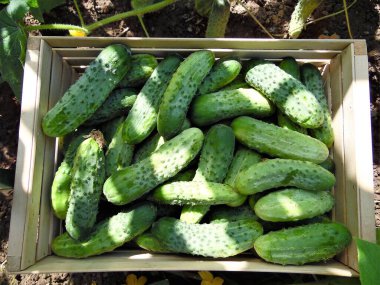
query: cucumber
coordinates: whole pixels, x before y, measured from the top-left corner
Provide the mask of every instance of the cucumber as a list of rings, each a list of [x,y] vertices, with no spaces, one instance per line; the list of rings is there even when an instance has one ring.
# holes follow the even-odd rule
[[[104,138],[108,144],[110,143],[116,131],[120,124],[124,122],[125,118],[126,117],[120,116],[122,117],[118,117],[104,123],[100,125],[100,129],[103,134]]]
[[[311,136],[323,142],[329,148],[333,145],[334,139],[334,134],[332,124],[332,120],[330,112],[324,90],[323,79],[317,67],[308,63],[301,66],[301,75],[302,81],[308,89],[310,91],[314,94],[317,99],[322,107],[324,116],[324,123],[320,128],[312,129],[310,131]]]
[[[322,167],[310,162],[285,159],[270,159],[265,161],[255,164],[241,172],[236,179],[236,187],[238,191],[244,195],[249,195],[279,187],[286,187],[290,186],[311,191],[322,191],[330,189],[335,185],[335,179],[334,175]]]
[[[205,141],[201,151],[198,167],[193,181],[205,181],[221,183],[224,179],[227,173],[229,167],[232,160],[235,146],[235,138],[232,129],[225,125],[219,124],[211,127],[205,137]],[[209,210],[209,205],[185,205],[182,210],[180,220],[190,223],[198,223]]]
[[[294,131],[307,135],[307,129],[304,128],[296,124],[292,121],[280,111],[278,111],[277,116],[277,124],[282,128]]]
[[[333,173],[334,173],[335,169],[335,164],[332,158],[329,155],[326,160],[319,164],[321,166],[327,170]]]
[[[153,55],[147,54],[136,54],[131,56],[131,68],[128,73],[124,76],[119,84],[119,86],[123,88],[128,87],[137,87],[141,86],[146,82],[153,72],[156,67],[157,67],[158,63],[157,59]]]
[[[86,69],[83,75],[68,89],[60,100],[56,104],[42,119],[42,127],[43,131],[47,136],[56,137],[60,137],[70,133],[91,117],[107,98],[111,92],[128,71],[131,66],[131,57],[129,48],[120,44],[114,44],[103,49],[97,57]]]
[[[205,78],[199,87],[199,94],[206,94],[211,93],[217,91],[234,80],[239,73],[242,67],[240,61],[234,58],[228,57],[226,58],[222,58],[216,61],[209,74]]]
[[[250,87],[246,82],[244,76],[241,74],[239,74],[233,81],[222,88],[218,91],[227,90],[232,90],[242,88],[250,88]]]
[[[72,238],[66,233],[63,234],[55,238],[52,243],[52,250],[56,255],[69,258],[84,258],[100,254],[111,251],[136,237],[148,229],[152,224],[156,218],[156,209],[154,205],[150,203],[144,203],[129,210],[121,212],[97,224],[94,229],[85,241],[78,241]]]
[[[58,149],[62,150],[62,153],[65,157],[67,152],[70,145],[73,141],[78,141],[75,144],[78,146],[84,140],[83,137],[88,135],[90,133],[93,128],[87,127],[79,127],[79,128],[63,137],[59,138],[58,145]],[[73,157],[75,156],[75,152],[74,150]]]
[[[157,128],[160,135],[167,139],[176,135],[179,131],[184,121],[191,102],[197,91],[199,86],[205,77],[210,71],[215,59],[213,51],[206,50],[202,50],[190,54],[180,65],[170,81],[168,86],[163,96],[159,109],[157,121]]]
[[[170,182],[187,181],[192,181],[195,175],[195,170],[193,169],[187,169],[189,170],[182,171],[180,172],[176,175],[167,181]]]
[[[123,136],[124,141],[130,144],[137,144],[144,140],[153,130],[156,126],[157,116],[159,106],[162,96],[166,89],[173,74],[178,67],[181,61],[180,56],[172,55],[174,56],[169,56],[162,61],[160,63],[149,78],[141,90],[137,97],[136,103],[133,106],[124,123]]]
[[[249,85],[263,93],[263,95],[273,102],[280,110],[294,122],[303,127],[308,128],[319,128],[323,123],[324,117],[322,108],[315,96],[298,80],[293,77],[274,64],[263,60],[258,60],[251,62],[250,68],[246,75],[246,80]]]
[[[343,225],[336,223],[317,223],[313,224],[271,232],[260,237],[254,242],[254,248],[258,255],[266,261],[286,265],[302,265],[306,263],[325,261],[333,257],[350,244],[351,240],[351,235],[348,229]]]
[[[219,183],[209,182],[192,181],[190,182],[174,182],[160,186],[153,191],[151,198],[154,202],[172,205],[216,205],[225,204],[229,205],[235,203],[237,199],[240,201],[244,196],[236,192],[235,192],[233,188],[227,185]]]
[[[209,14],[213,3],[213,0],[195,0],[195,9],[198,14],[204,17],[208,17]]]
[[[131,108],[135,102],[137,95],[135,90],[126,88],[124,89],[120,89],[112,91],[108,98],[106,100],[96,111],[83,125],[96,125],[108,121],[112,119],[123,115],[127,113]]]
[[[257,222],[253,220],[242,220],[231,222],[208,224],[189,224],[173,218],[164,217],[153,224],[152,231],[153,235],[168,248],[171,252],[184,253],[194,255],[199,255],[207,257],[219,258],[223,258],[236,255],[245,251],[253,247],[254,242],[263,232],[262,226]]]
[[[152,252],[161,253],[170,253],[170,250],[165,247],[153,234],[149,232],[145,232],[137,237],[135,240],[136,244],[140,247],[144,249]]]
[[[261,93],[251,88],[238,88],[240,89],[226,90],[217,92],[198,96],[192,103],[190,114],[190,118],[193,123],[198,126],[207,126],[222,120],[232,118],[243,115],[250,115],[261,118],[271,116],[274,112],[275,108]]]
[[[66,229],[69,234],[73,239],[82,240],[86,238],[90,233],[96,221],[96,217],[98,212],[98,206],[103,185],[105,178],[105,160],[100,140],[103,140],[101,132],[96,131],[91,133],[91,136],[82,142],[77,149],[73,164],[72,175],[72,181],[70,187],[70,194],[68,204],[69,204],[65,221]]]
[[[108,178],[104,184],[103,192],[109,202],[118,205],[123,205],[131,202],[137,199],[164,182],[174,176],[189,164],[196,156],[200,150],[203,142],[203,135],[202,131],[196,128],[191,128],[184,131],[171,140],[162,145],[159,149],[146,158],[135,164],[116,172]]]
[[[129,144],[123,141],[123,136],[122,138],[123,130],[123,123],[120,124],[112,138],[107,150],[105,157],[105,161],[106,177],[110,176],[117,171],[122,169],[130,165],[132,161],[134,149],[134,145]]]
[[[211,223],[216,223],[228,221],[236,221],[245,219],[249,219],[256,220],[258,219],[254,212],[253,211],[249,206],[241,206],[233,208],[226,206],[222,205],[224,206],[218,206],[218,208],[214,208],[212,209],[210,219]]]
[[[254,207],[254,211],[259,218],[266,221],[275,222],[285,222],[296,221],[315,217],[323,214],[331,210],[334,205],[334,198],[329,192],[323,191],[310,191],[294,188],[288,188],[282,190],[270,193],[259,199]]]
[[[211,38],[224,37],[226,28],[227,26],[230,15],[230,11],[231,5],[229,0],[214,0],[209,14],[207,26],[205,36],[207,38]]]
[[[275,157],[309,161],[316,163],[322,163],[328,156],[329,152],[326,146],[321,142],[309,136],[294,131],[281,128],[272,124],[269,124],[246,116],[234,119],[231,126],[238,141],[248,147],[258,151]]]

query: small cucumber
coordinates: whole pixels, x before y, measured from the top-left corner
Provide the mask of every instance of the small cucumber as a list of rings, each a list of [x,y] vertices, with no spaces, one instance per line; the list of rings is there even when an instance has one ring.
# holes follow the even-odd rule
[[[320,104],[313,94],[298,80],[293,77],[274,64],[263,60],[258,60],[251,62],[249,71],[247,73],[245,78],[248,84],[261,92],[270,100],[287,116],[294,122],[303,127],[308,128],[319,128],[323,123],[324,119],[323,110]]]
[[[156,151],[146,158],[135,164],[116,172],[108,178],[104,184],[103,192],[109,202],[118,205],[123,205],[131,202],[137,199],[164,182],[174,176],[189,164],[196,156],[201,149],[204,137],[202,131],[196,128],[189,128],[164,144]]]
[[[275,231],[265,234],[257,239],[254,244],[254,249],[260,257],[269,262],[285,265],[302,265],[306,263],[325,261],[333,257],[350,244],[352,238],[348,229],[343,225],[336,223],[315,223],[313,224]]]
[[[282,128],[294,131],[307,135],[307,129],[304,128],[296,124],[292,121],[280,111],[278,111],[277,116],[277,124]]]
[[[334,173],[335,169],[335,164],[332,158],[329,156],[326,160],[319,164],[321,166],[327,170],[333,173]]]
[[[213,52],[208,50],[202,50],[190,54],[180,65],[172,77],[162,99],[159,109],[157,121],[157,128],[160,135],[167,139],[173,137],[179,132],[185,118],[191,102],[197,91],[202,81],[211,69],[215,59]]]
[[[78,240],[83,240],[89,235],[96,221],[96,217],[98,212],[98,206],[103,185],[105,178],[105,160],[101,143],[98,141],[103,139],[101,132],[94,131],[91,136],[82,142],[77,149],[73,164],[72,175],[72,181],[70,185],[70,194],[68,204],[69,204],[65,221],[67,231],[72,238]]]
[[[229,0],[214,0],[209,14],[207,26],[205,36],[207,38],[212,38],[223,37],[225,36],[225,32],[228,22],[230,15],[231,4],[230,4]]]
[[[226,90],[217,92],[198,96],[193,102],[190,114],[191,121],[198,126],[207,126],[222,120],[243,115],[250,115],[261,118],[263,117],[267,117],[273,114],[275,109],[273,105],[259,92],[251,88],[238,88],[240,89]]]
[[[43,131],[47,136],[54,137],[60,137],[70,133],[91,117],[107,98],[111,92],[129,70],[131,66],[131,57],[129,48],[120,44],[115,44],[104,48],[96,58],[86,69],[83,75],[68,89],[60,100],[56,104],[42,119],[42,127]]]
[[[55,238],[52,243],[52,250],[56,255],[69,258],[84,258],[100,254],[111,251],[136,237],[148,229],[152,224],[156,218],[156,209],[154,205],[150,203],[144,203],[129,210],[121,212],[118,214],[95,225],[94,229],[85,241],[78,241],[72,238],[66,233],[63,234]]]
[[[164,217],[153,224],[152,231],[153,235],[168,248],[171,252],[184,253],[194,255],[199,255],[207,257],[219,258],[223,258],[236,255],[252,248],[255,241],[263,232],[262,226],[256,221],[247,219],[231,222],[208,224],[189,224],[173,218],[168,218]]]
[[[310,191],[294,188],[288,188],[282,190],[270,193],[259,199],[254,207],[254,211],[259,218],[266,221],[275,222],[285,222],[296,221],[315,217],[323,214],[331,210],[334,205],[334,198],[329,192],[323,191]]]
[[[290,186],[302,189],[314,191],[322,191],[330,189],[335,185],[335,176],[324,168],[311,162],[285,159],[268,159],[268,160],[255,164],[241,172],[236,179],[236,187],[239,192],[245,195],[249,195],[279,187],[286,187]]]
[[[232,90],[242,88],[250,88],[250,87],[246,82],[244,76],[241,74],[239,74],[233,81],[222,88],[218,91],[227,90]]]
[[[123,138],[128,144],[137,144],[144,140],[153,130],[156,126],[157,116],[159,106],[162,96],[166,89],[173,74],[179,66],[181,59],[179,56],[173,55],[174,56],[169,56],[162,61],[153,72],[139,93],[136,101],[129,113],[124,123]]]
[[[256,220],[258,219],[253,210],[248,206],[241,206],[232,208],[227,206],[222,205],[224,206],[218,206],[217,208],[213,208],[210,214],[211,214],[210,219],[211,223],[217,223],[227,221],[236,221],[245,219],[249,219]]]
[[[316,163],[322,163],[328,156],[329,152],[326,146],[321,142],[307,135],[305,135],[295,131],[284,129],[275,125],[266,123],[256,119],[244,116],[234,119],[231,125],[237,140],[248,147],[275,157],[309,161]]]
[[[209,14],[213,3],[213,0],[195,0],[195,9],[198,14],[204,17],[208,17]]]
[[[96,111],[83,125],[96,125],[108,121],[112,119],[123,115],[127,113],[131,108],[135,102],[137,95],[135,90],[126,88],[122,89],[114,90],[102,105]]]
[[[144,249],[152,252],[163,253],[170,253],[170,250],[165,247],[153,234],[149,232],[145,232],[137,237],[135,240],[136,244],[140,247]]]
[[[199,87],[199,94],[206,94],[211,93],[217,91],[234,80],[239,73],[242,67],[240,61],[234,58],[229,57],[227,58],[222,58],[216,61],[209,74],[205,78]]]
[[[157,59],[153,55],[147,54],[136,54],[131,56],[131,68],[128,73],[124,76],[119,85],[119,86],[123,88],[128,87],[138,87],[143,85],[151,75],[156,67],[157,67],[158,63]]]

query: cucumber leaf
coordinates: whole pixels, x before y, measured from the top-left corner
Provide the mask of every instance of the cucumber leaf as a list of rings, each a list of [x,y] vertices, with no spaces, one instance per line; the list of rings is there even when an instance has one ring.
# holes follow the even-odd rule
[[[11,1],[8,0],[0,0],[0,4],[7,4]]]
[[[359,239],[356,239],[356,242],[358,250],[358,258],[360,275],[361,285],[370,285],[379,284],[380,276],[380,246],[374,243]]]

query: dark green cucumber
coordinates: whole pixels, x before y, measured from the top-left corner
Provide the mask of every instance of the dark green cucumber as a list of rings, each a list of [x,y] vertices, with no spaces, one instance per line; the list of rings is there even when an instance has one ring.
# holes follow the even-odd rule
[[[259,218],[266,221],[275,222],[285,222],[296,221],[315,217],[323,214],[331,210],[334,205],[334,198],[328,191],[308,191],[296,188],[288,188],[282,190],[270,193],[259,199],[254,207],[254,211]]]
[[[222,205],[224,206],[218,206],[217,208],[213,208],[210,214],[210,219],[211,223],[217,223],[227,221],[236,221],[245,219],[249,219],[256,220],[258,219],[253,210],[248,206],[241,206],[232,208],[227,206]]]
[[[209,14],[207,27],[206,30],[205,37],[210,38],[224,37],[226,28],[227,26],[230,15],[230,11],[231,5],[229,0],[214,0]]]
[[[128,73],[124,76],[119,85],[119,86],[124,88],[127,87],[138,87],[143,85],[151,75],[156,67],[157,67],[158,63],[157,59],[153,55],[147,54],[134,54],[131,58],[131,68]]]
[[[104,138],[106,141],[107,145],[111,142],[112,138],[116,132],[116,131],[119,126],[119,125],[123,123],[125,119],[126,118],[122,116],[113,119],[102,124],[101,123],[100,129],[103,134]]]
[[[204,17],[208,17],[209,14],[213,3],[213,0],[195,0],[194,2],[195,6],[194,7],[198,14]]]
[[[351,240],[351,235],[348,229],[343,225],[336,223],[316,223],[308,225],[302,226],[271,232],[260,237],[255,241],[254,246],[255,250],[260,257],[269,262],[285,265],[302,265],[306,263],[325,261],[333,257],[350,244]]]
[[[137,163],[130,166],[115,173],[108,178],[104,184],[103,192],[109,202],[118,205],[123,205],[131,202],[137,199],[164,182],[174,176],[189,164],[196,156],[201,149],[204,137],[202,131],[196,128],[191,128],[184,131],[174,138],[165,143],[156,151],[146,158]]]
[[[162,96],[166,89],[173,74],[176,71],[182,59],[178,56],[172,55],[174,56],[169,56],[162,61],[160,63],[149,78],[141,90],[137,97],[136,103],[133,106],[127,117],[126,121],[124,122],[123,139],[130,144],[135,144],[139,143],[149,136],[156,126],[157,116],[159,106]]]
[[[289,130],[248,117],[241,117],[234,119],[231,125],[237,140],[248,147],[275,157],[309,161],[316,163],[321,163],[327,158],[329,153],[327,147],[321,142],[307,135],[305,135],[295,131]]]
[[[187,169],[189,170],[182,171],[180,172],[176,175],[167,181],[170,182],[187,181],[192,181],[195,175],[195,170],[193,169]]]
[[[152,252],[163,253],[170,253],[170,250],[165,247],[153,234],[149,232],[145,232],[137,237],[135,240],[136,244],[140,247],[144,249]]]
[[[280,111],[278,111],[277,116],[277,124],[282,128],[294,131],[307,135],[307,129],[304,128],[296,124],[292,121]]]
[[[317,99],[315,97],[301,82],[274,64],[263,60],[257,60],[252,62],[251,63],[250,68],[246,75],[246,80],[249,85],[260,91],[270,100],[287,116],[294,122],[303,127],[308,128],[319,128],[323,123],[324,119],[323,110]]]
[[[192,182],[174,182],[167,184],[165,184],[155,189],[152,194],[151,199],[155,202],[163,204],[176,205],[208,205],[233,204],[238,200],[240,201],[244,196],[238,193],[231,187],[225,184],[210,182],[190,181]]]
[[[124,211],[108,219],[104,220],[95,226],[93,230],[86,240],[82,241],[75,240],[65,233],[55,238],[52,243],[52,250],[56,255],[69,258],[84,258],[109,252],[131,240],[145,231],[150,227],[156,218],[156,209],[154,205],[150,203],[145,203],[126,211]]]
[[[204,78],[210,71],[215,59],[213,51],[205,50],[201,50],[191,54],[182,62],[173,76],[163,96],[159,109],[157,121],[157,128],[159,133],[166,139],[172,137],[178,133],[186,117],[187,112],[191,102]]]
[[[244,76],[241,74],[239,74],[233,81],[222,88],[218,91],[227,90],[232,90],[242,88],[250,88],[250,87],[246,82]]]
[[[193,123],[198,126],[204,126],[213,124],[224,119],[232,118],[243,115],[250,115],[261,118],[263,117],[267,117],[273,114],[275,109],[273,105],[259,92],[251,88],[238,88],[240,89],[225,90],[209,94],[201,95],[194,99],[190,113],[190,118]]]
[[[102,105],[96,111],[83,125],[96,125],[108,121],[112,119],[123,115],[127,113],[132,107],[136,100],[137,94],[135,90],[126,88],[124,89],[118,89],[113,91]]]
[[[227,173],[232,160],[235,146],[235,138],[232,129],[225,125],[219,124],[211,127],[205,137],[205,141],[201,151],[198,167],[193,181],[205,181],[221,183],[224,179]],[[209,210],[209,205],[185,205],[182,210],[180,220],[190,223],[198,223]],[[240,202],[244,203],[244,199]]]
[[[132,161],[134,149],[134,145],[129,144],[123,141],[123,135],[122,137],[123,129],[123,122],[121,122],[110,142],[105,156],[105,161],[106,177],[110,176],[117,171],[122,169],[130,165]]]
[[[83,137],[88,135],[91,131],[94,128],[88,127],[79,127],[79,128],[63,137],[60,137],[58,143],[58,149],[62,150],[62,154],[65,156],[68,149],[71,143],[75,140],[78,142],[74,143],[78,145],[77,146],[84,140]],[[73,155],[75,156],[75,152]]]
[[[313,93],[319,102],[323,109],[324,119],[324,123],[320,128],[312,129],[310,131],[311,136],[325,143],[328,148],[332,147],[334,140],[334,134],[332,124],[332,120],[326,97],[325,96],[324,88],[323,79],[317,67],[312,64],[307,63],[301,66],[301,75],[302,81],[308,89],[310,91]]]
[[[255,241],[263,232],[262,226],[256,221],[247,219],[231,222],[208,224],[189,224],[173,218],[162,218],[153,224],[152,231],[153,235],[169,249],[173,252],[190,254],[216,258],[223,258],[236,255],[252,248]]]
[[[205,78],[199,87],[199,94],[206,94],[211,93],[217,91],[234,80],[239,73],[242,67],[240,61],[234,58],[229,57],[227,58],[222,58],[216,61],[209,74]]]
[[[335,169],[335,164],[332,158],[329,156],[326,160],[319,164],[321,166],[331,172],[334,173]]]
[[[90,233],[95,224],[98,211],[98,205],[105,177],[105,160],[102,147],[97,140],[102,138],[101,132],[93,132],[92,136],[83,141],[78,148],[74,160],[72,172],[72,181],[70,187],[70,194],[68,204],[69,204],[65,221],[66,229],[69,234],[73,239],[82,240],[86,238]]]
[[[282,187],[294,187],[307,190],[316,191],[322,191],[330,189],[335,185],[335,179],[334,175],[322,167],[310,162],[285,159],[270,159],[265,161],[255,164],[241,172],[236,179],[236,187],[239,192],[245,195],[249,195],[275,188]]]
[[[42,123],[43,132],[47,135],[53,137],[59,137],[69,133],[74,130],[91,117],[107,98],[111,92],[117,85],[131,67],[131,57],[129,48],[120,44],[115,44],[104,48],[94,61],[87,67],[83,75],[68,89],[60,100],[56,104],[43,118]]]

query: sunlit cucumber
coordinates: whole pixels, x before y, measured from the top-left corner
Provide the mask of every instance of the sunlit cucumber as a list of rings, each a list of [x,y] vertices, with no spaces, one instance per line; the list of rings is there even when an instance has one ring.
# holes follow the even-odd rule
[[[158,62],[155,56],[148,54],[134,54],[131,58],[131,67],[128,73],[124,76],[119,85],[119,86],[124,88],[127,87],[137,87],[143,85],[151,75],[158,64]]]
[[[170,253],[170,250],[163,245],[153,234],[149,232],[145,232],[137,237],[135,240],[136,244],[140,247],[146,250],[159,253]]]

